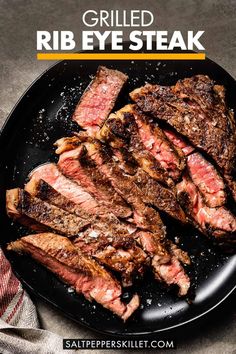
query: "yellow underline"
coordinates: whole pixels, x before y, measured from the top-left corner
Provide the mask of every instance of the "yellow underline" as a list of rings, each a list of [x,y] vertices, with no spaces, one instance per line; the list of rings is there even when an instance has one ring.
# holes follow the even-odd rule
[[[205,53],[37,53],[37,59],[40,60],[205,60]]]

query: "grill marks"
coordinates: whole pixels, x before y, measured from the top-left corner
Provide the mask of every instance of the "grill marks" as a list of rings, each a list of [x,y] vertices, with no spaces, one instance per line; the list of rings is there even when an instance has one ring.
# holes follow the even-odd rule
[[[93,257],[100,263],[106,266],[117,273],[121,273],[122,285],[125,287],[133,285],[133,278],[137,276],[142,277],[144,272],[145,267],[148,263],[148,258],[145,252],[135,244],[134,238],[125,236],[126,237],[115,236],[111,234],[108,236],[104,234],[99,235],[95,229],[91,229],[76,238],[73,243],[82,253]]]
[[[120,91],[124,84],[128,78],[126,75],[116,70],[112,70],[101,66],[98,70],[94,79],[90,84],[88,88],[84,93],[79,102],[76,108],[72,119],[76,121],[82,128],[86,129],[89,135],[94,136],[114,106],[115,102]]]
[[[111,114],[99,133],[99,138],[104,141],[111,142],[112,146],[117,148],[125,146],[132,155],[134,159],[141,168],[145,171],[154,179],[165,184],[169,185],[173,185],[173,182],[168,173],[163,167],[158,159],[157,160],[149,150],[145,148],[145,145],[140,136],[138,126],[135,120],[135,111],[133,105],[127,105],[120,110],[115,114]]]

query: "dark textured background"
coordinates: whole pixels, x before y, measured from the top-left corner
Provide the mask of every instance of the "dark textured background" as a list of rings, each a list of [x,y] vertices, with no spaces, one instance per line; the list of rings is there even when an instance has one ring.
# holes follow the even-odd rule
[[[52,64],[52,62],[36,61],[36,30],[73,30],[77,40],[82,29],[81,15],[88,9],[127,9],[146,9],[152,11],[156,17],[153,25],[147,30],[205,30],[203,43],[206,49],[207,56],[225,68],[232,76],[236,78],[236,68],[235,64],[236,56],[236,1],[190,0],[172,0],[120,1],[88,0],[84,1],[74,0],[0,0],[0,115],[1,127],[14,105],[33,80]],[[216,310],[207,316],[199,323],[195,323],[188,329],[182,329],[172,334],[176,339],[178,348],[176,352],[181,353],[204,353],[209,354],[236,353],[236,295],[233,294]],[[43,327],[68,338],[91,338],[97,335],[75,324],[47,305],[35,299]]]

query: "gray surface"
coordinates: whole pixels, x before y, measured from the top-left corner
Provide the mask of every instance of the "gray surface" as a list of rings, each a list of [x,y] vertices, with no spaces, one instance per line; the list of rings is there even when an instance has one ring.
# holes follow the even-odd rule
[[[205,30],[204,43],[207,55],[227,70],[232,75],[236,78],[236,69],[235,65],[236,55],[236,1],[205,1],[167,0],[157,1],[153,0],[139,1],[116,1],[88,0],[84,1],[68,0],[39,1],[25,0],[0,0],[0,89],[0,124],[2,125],[13,106],[34,79],[53,63],[44,61],[40,62],[36,61],[36,30],[62,30],[71,29],[78,37],[81,30],[81,14],[88,9],[150,9],[155,15],[155,21],[151,29],[183,30]],[[175,335],[177,336],[178,353],[236,353],[236,318],[235,295],[221,307],[219,311],[206,318],[204,323],[192,327],[191,331],[183,330]],[[65,337],[76,338],[93,338],[95,334],[75,324],[47,305],[36,299],[38,311],[43,327],[55,332]]]

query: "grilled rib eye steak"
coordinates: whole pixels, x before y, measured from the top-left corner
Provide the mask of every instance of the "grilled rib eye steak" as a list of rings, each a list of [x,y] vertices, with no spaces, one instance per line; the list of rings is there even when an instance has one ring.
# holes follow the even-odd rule
[[[125,74],[116,70],[112,70],[102,66],[99,67],[95,77],[87,89],[82,96],[76,108],[72,118],[74,120],[83,128],[86,129],[88,134],[94,136],[98,130],[111,111],[114,105],[118,95],[124,84],[128,78]]]
[[[139,307],[139,298],[136,294],[127,305],[121,302],[121,287],[117,280],[106,270],[96,262],[90,258],[82,254],[67,238],[51,233],[30,235],[13,242],[8,245],[8,250],[23,253],[27,253],[54,273],[66,283],[74,287],[77,293],[81,293],[90,301],[94,300],[119,316],[125,321]]]
[[[207,76],[201,75],[197,75],[190,78],[180,80],[173,86],[146,85],[131,92],[130,96],[137,104],[142,111],[150,114],[157,119],[164,120],[176,129],[180,133],[187,137],[192,144],[204,151],[217,163],[234,194],[236,190],[234,178],[236,157],[236,128],[233,113],[227,107],[225,101],[225,90],[223,86],[217,85]]]
[[[142,277],[147,267],[151,267],[156,279],[167,285],[177,284],[180,296],[186,296],[191,282],[183,266],[191,264],[188,255],[167,238],[168,234],[157,209],[184,223],[188,220],[202,232],[215,238],[220,245],[231,247],[235,244],[236,218],[226,207],[227,198],[222,174],[236,196],[236,185],[233,174],[236,136],[232,113],[226,107],[223,87],[214,84],[207,76],[199,75],[189,79],[179,80],[175,86],[169,87],[149,84],[130,93],[136,104],[130,104],[111,114],[116,99],[127,78],[125,74],[100,66],[94,79],[81,98],[72,117],[84,130],[71,137],[60,138],[56,143],[59,160],[58,165],[50,163],[40,166],[32,172],[24,190],[17,188],[7,192],[7,209],[9,216],[38,232],[51,230],[56,233],[72,237],[69,239],[49,232],[25,237],[10,244],[7,249],[28,253],[89,299],[93,299],[125,320],[139,307],[139,299],[136,294],[128,305],[121,302],[121,288],[119,282],[109,271],[114,271],[124,286],[131,286],[136,277]],[[205,158],[205,153],[215,160],[221,173]]]

